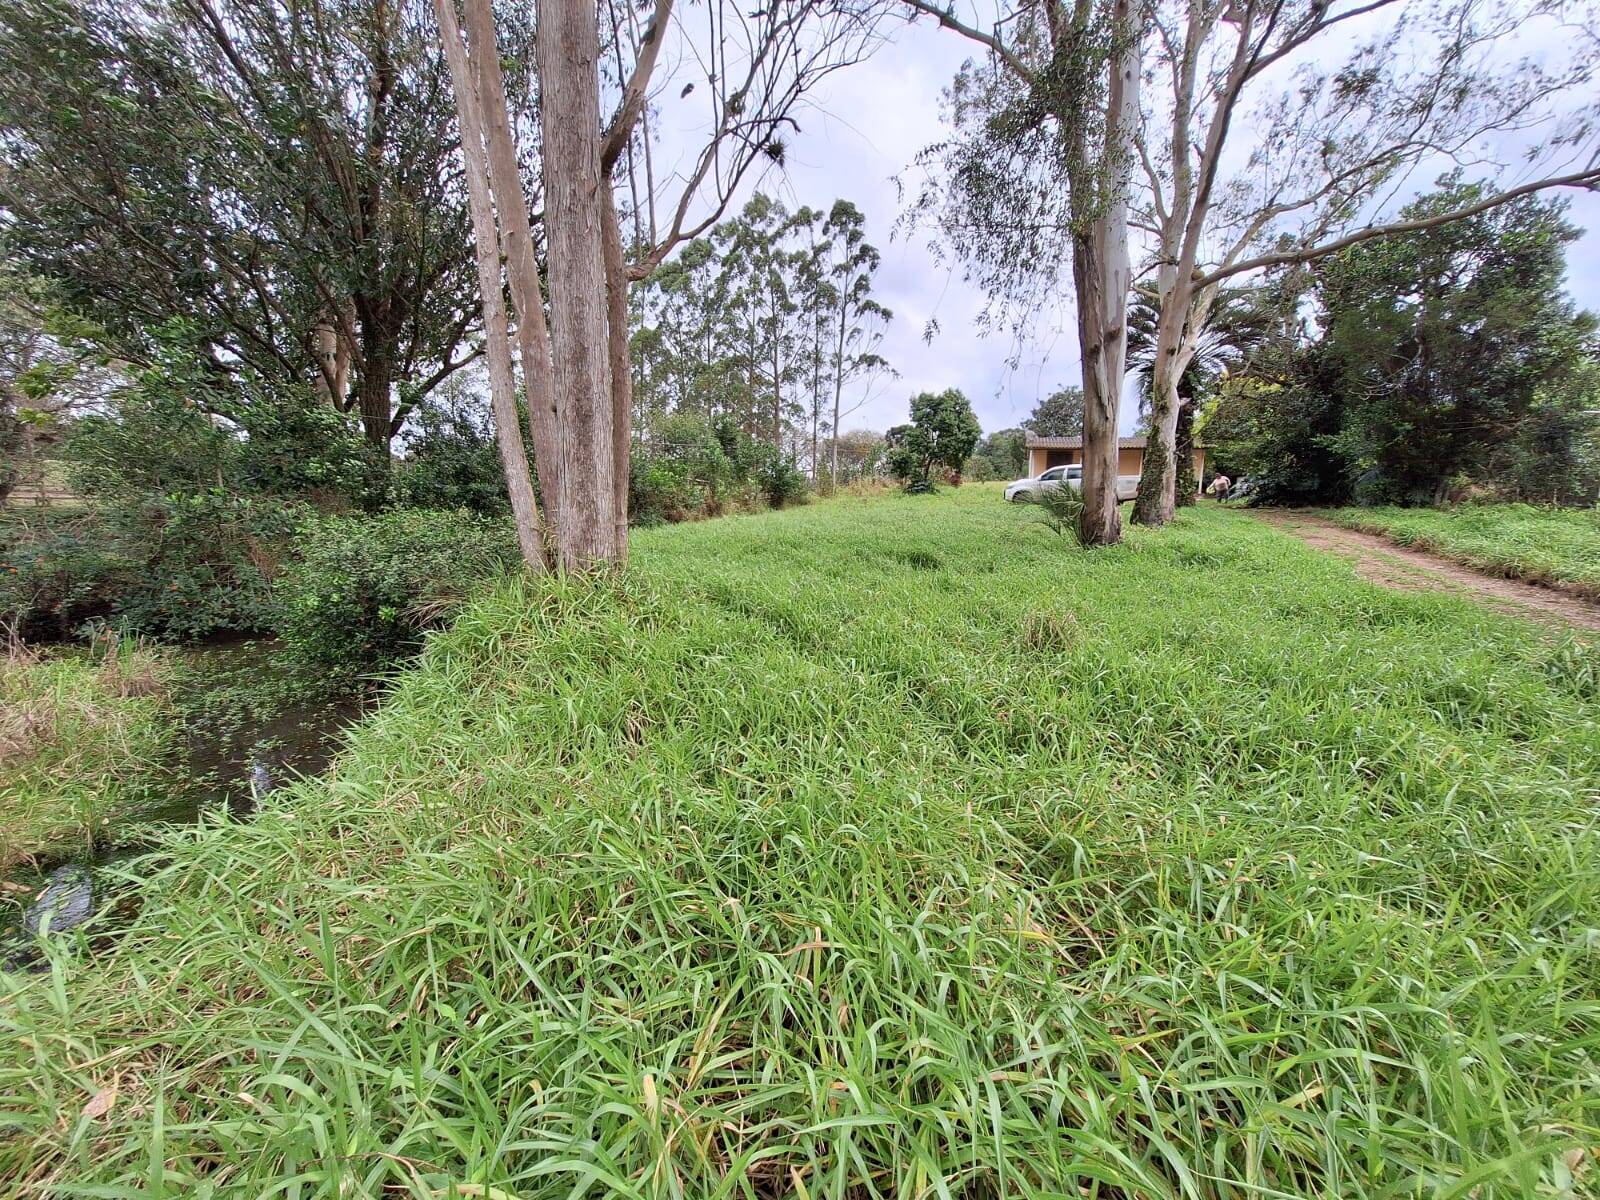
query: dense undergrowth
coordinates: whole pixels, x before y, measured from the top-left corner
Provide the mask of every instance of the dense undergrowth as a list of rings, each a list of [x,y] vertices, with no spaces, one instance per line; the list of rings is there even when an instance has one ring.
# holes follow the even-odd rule
[[[1249,517],[1207,508],[1110,551],[1072,551],[990,488],[934,496],[843,499],[799,510],[643,532],[625,584],[505,583],[469,607],[358,732],[331,777],[274,795],[256,821],[174,834],[165,859],[139,865],[144,901],[115,952],[92,964],[63,951],[41,977],[0,977],[0,1177],[31,1194],[934,1197],[1560,1196],[1593,1193],[1600,1136],[1600,845],[1593,816],[1600,771],[1595,652],[1443,596],[1386,593]]]
[[[1500,575],[1559,587],[1590,599],[1600,600],[1600,510],[1547,508],[1523,504],[1469,504],[1447,509],[1375,507],[1336,510],[1328,515],[1348,527],[1381,534],[1400,544],[1439,553],[1471,567]]]

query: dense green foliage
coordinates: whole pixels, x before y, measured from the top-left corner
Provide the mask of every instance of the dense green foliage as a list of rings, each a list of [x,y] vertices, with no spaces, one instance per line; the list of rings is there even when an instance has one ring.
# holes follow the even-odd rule
[[[511,523],[457,511],[397,510],[370,517],[327,517],[308,522],[299,534],[295,561],[277,585],[272,626],[294,654],[309,664],[340,674],[353,675],[384,665],[417,648],[425,631],[447,622],[475,588],[497,573],[513,569],[519,558]]]
[[[0,618],[32,639],[79,636],[87,622],[109,622],[127,631],[193,639],[226,630],[243,631],[265,629],[273,620],[272,583],[293,549],[294,538],[309,509],[268,497],[237,496],[217,488],[190,492],[150,493],[95,507],[15,512],[0,520]]]
[[[393,467],[388,498],[399,507],[434,509],[463,509],[480,514],[510,514],[504,471],[488,406],[482,398],[449,386],[434,397],[419,404],[414,417],[415,431],[406,438],[405,457]]]
[[[965,476],[977,481],[1009,481],[1024,476],[1028,467],[1028,455],[1025,442],[1026,432],[1021,428],[1001,430],[982,438],[962,469]]]
[[[891,428],[884,437],[888,447],[887,464],[890,473],[908,487],[924,490],[929,487],[936,467],[957,474],[978,445],[981,429],[966,397],[959,390],[951,388],[939,393],[923,392],[913,397],[910,406],[911,423]]]
[[[1328,513],[1331,518],[1350,527],[1381,533],[1402,544],[1436,552],[1475,568],[1503,576],[1562,586],[1600,601],[1600,511],[1544,508],[1521,504],[1466,504],[1447,509],[1375,507],[1349,508]]]
[[[1057,390],[1039,401],[1030,414],[1022,423],[1022,428],[1028,433],[1044,437],[1077,437],[1083,434],[1084,396],[1082,387],[1068,386]]]
[[[1529,197],[1423,233],[1373,240],[1350,248],[1311,269],[1304,297],[1287,280],[1282,287],[1283,323],[1275,337],[1263,339],[1248,370],[1229,381],[1203,435],[1219,446],[1218,465],[1251,475],[1263,500],[1414,504],[1437,501],[1468,485],[1486,486],[1512,499],[1590,503],[1600,494],[1600,424],[1587,414],[1600,396],[1594,317],[1577,311],[1564,293],[1565,249],[1579,234],[1562,216],[1561,202]],[[1416,219],[1472,203],[1483,189],[1449,183],[1402,211]],[[1315,332],[1305,335],[1292,313],[1308,303],[1315,316]]]
[[[772,445],[750,436],[730,417],[710,421],[682,411],[657,419],[651,441],[636,448],[631,461],[629,509],[633,523],[645,525],[719,515],[726,511],[746,511],[804,501],[808,491],[804,475]]]
[[[991,487],[927,499],[838,500],[778,514],[639,532],[627,582],[513,581],[471,606],[360,730],[332,777],[272,796],[256,822],[175,833],[161,858],[134,865],[143,897],[115,952],[0,981],[0,1173],[17,1187],[257,1194],[292,1179],[306,1194],[662,1197],[1075,1195],[1216,1198],[1252,1195],[1524,1197],[1583,1193],[1598,1103],[1594,1061],[1600,856],[1593,806],[1600,742],[1593,653],[1451,596],[1391,593],[1246,516],[1206,507],[1112,549],[1065,555],[1029,509],[1002,505]],[[79,1115],[100,1088],[118,1089],[103,1116]]]
[[[386,447],[415,401],[469,360],[478,306],[445,69],[430,6],[419,1],[327,0],[313,10],[228,0],[196,5],[159,0],[4,0],[0,7],[0,206],[6,214],[7,249],[69,312],[86,319],[99,346],[121,359],[143,364],[174,343],[225,392],[229,380],[265,384],[265,399],[320,386],[338,409],[358,419],[372,445]],[[507,48],[519,50],[518,24],[506,11]],[[320,342],[330,340],[325,372]]]

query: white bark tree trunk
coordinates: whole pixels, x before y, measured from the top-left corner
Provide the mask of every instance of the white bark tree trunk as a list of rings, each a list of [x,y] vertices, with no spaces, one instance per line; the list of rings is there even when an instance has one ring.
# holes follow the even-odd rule
[[[452,77],[461,138],[483,313],[496,439],[505,473],[519,546],[526,565],[536,571],[546,570],[545,550],[517,406],[509,330],[502,289],[501,267],[483,138],[482,110],[453,9],[453,0],[435,0],[445,51]]]
[[[498,216],[499,239],[516,314],[516,334],[541,497],[548,529],[559,527],[559,503],[562,486],[561,421],[556,402],[549,336],[530,217],[526,206],[501,70],[491,0],[464,0],[464,12],[488,153],[490,190]]]
[[[1127,302],[1132,283],[1128,235],[1128,196],[1135,151],[1135,130],[1139,110],[1140,24],[1134,0],[1115,0],[1112,19],[1116,48],[1108,93],[1104,196],[1100,197],[1086,234],[1075,237],[1073,259],[1084,392],[1083,510],[1080,519],[1080,536],[1085,545],[1109,545],[1120,540],[1121,523],[1117,500],[1119,413],[1126,364]]]

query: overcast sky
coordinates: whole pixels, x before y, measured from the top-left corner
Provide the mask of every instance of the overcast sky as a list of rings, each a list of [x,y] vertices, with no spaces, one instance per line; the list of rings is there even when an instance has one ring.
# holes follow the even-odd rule
[[[1044,394],[1079,379],[1069,308],[1040,314],[1030,337],[1020,345],[1010,334],[979,329],[985,297],[962,279],[961,264],[938,260],[928,245],[929,231],[907,231],[901,219],[906,209],[894,179],[903,174],[913,192],[917,152],[945,136],[940,95],[974,47],[968,42],[926,20],[893,27],[891,41],[867,60],[824,79],[799,119],[802,128],[788,143],[784,171],[767,175],[760,186],[792,209],[804,205],[825,209],[837,197],[853,200],[865,215],[868,238],[883,254],[875,288],[879,299],[895,313],[881,350],[899,376],[876,381],[842,428],[883,429],[906,420],[908,398],[917,391],[958,387],[970,398],[986,432],[1017,425]],[[1600,195],[1570,192],[1570,219],[1587,232],[1569,251],[1569,291],[1586,307],[1600,310]],[[671,125],[674,91],[659,98],[664,125]],[[1124,403],[1123,429],[1131,433],[1136,420],[1133,403]],[[939,332],[928,342],[922,334],[935,321]]]

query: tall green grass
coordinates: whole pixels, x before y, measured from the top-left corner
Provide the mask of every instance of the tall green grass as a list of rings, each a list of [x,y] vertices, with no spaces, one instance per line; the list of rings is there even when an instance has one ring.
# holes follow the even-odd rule
[[[1600,510],[1542,508],[1524,504],[1469,504],[1447,509],[1429,509],[1384,507],[1340,509],[1328,514],[1337,522],[1351,528],[1382,534],[1402,545],[1435,552],[1472,567],[1498,575],[1561,587],[1592,600],[1600,600]]]
[[[430,644],[328,779],[275,796],[252,826],[217,825],[175,838],[164,861],[139,865],[143,903],[115,949],[92,965],[61,953],[45,976],[6,978],[0,1005],[0,1174],[24,1194],[493,1197],[1515,1197],[1593,1194],[1600,1137],[1600,705],[1593,654],[1447,597],[1390,594],[1247,516],[1207,508],[1110,551],[1069,551],[1027,511],[972,486],[936,497],[851,500],[639,534],[634,571],[623,585],[505,583]]]
[[[146,645],[129,641],[100,641],[86,653],[35,654],[15,642],[0,646],[0,872],[10,871],[22,862],[88,853],[119,810],[136,804],[168,743],[167,663]],[[0,905],[18,898],[7,894]]]

